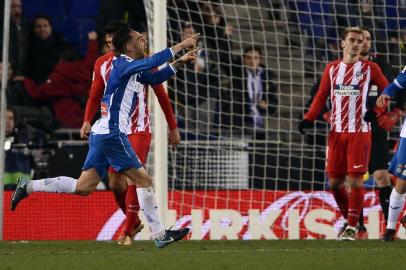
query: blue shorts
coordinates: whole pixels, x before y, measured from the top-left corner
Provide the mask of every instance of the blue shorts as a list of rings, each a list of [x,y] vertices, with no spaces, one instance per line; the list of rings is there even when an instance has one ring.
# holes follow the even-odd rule
[[[390,173],[394,175],[403,180],[406,180],[406,138],[401,137],[399,145],[397,150],[393,157],[388,169]]]
[[[121,133],[107,134],[97,134],[91,133],[89,140],[89,150],[84,164],[82,168],[83,171],[91,168],[95,168],[101,179],[106,177],[109,166],[113,167],[118,172],[134,167],[136,170],[143,166],[134,152],[126,134]]]

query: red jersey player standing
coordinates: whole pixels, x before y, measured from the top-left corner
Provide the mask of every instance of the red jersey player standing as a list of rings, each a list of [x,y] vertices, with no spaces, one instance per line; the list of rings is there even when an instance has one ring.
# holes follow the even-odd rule
[[[104,55],[98,58],[94,66],[94,74],[88,101],[86,107],[83,125],[80,132],[82,138],[86,138],[91,128],[91,122],[100,107],[100,103],[104,93],[106,83],[110,74],[112,61],[115,54],[112,39],[115,32],[126,23],[119,21],[113,21],[107,24],[105,31],[106,35],[105,37],[106,45],[112,50]],[[139,206],[136,189],[136,186],[123,175],[110,168],[108,173],[110,188],[112,189],[114,196],[116,202],[126,215],[123,231],[119,238],[119,244],[128,245],[132,245],[134,236],[143,228],[138,216]],[[139,94],[136,104],[134,104],[136,109],[131,117],[131,122],[127,132],[129,140],[135,152],[144,166],[150,146],[151,139],[150,118],[147,103],[148,91],[148,86],[145,86],[143,92]],[[180,142],[180,137],[172,108],[164,87],[161,84],[152,86],[167,120],[170,131],[168,139],[170,144],[175,146]],[[141,54],[139,58],[145,57]]]
[[[345,220],[346,228],[341,236],[341,240],[355,240],[356,227],[364,202],[363,175],[368,169],[371,144],[370,124],[363,119],[367,115],[384,113],[385,108],[374,108],[367,112],[367,100],[370,83],[374,83],[381,92],[389,83],[376,63],[360,60],[359,56],[363,43],[362,31],[357,27],[347,28],[343,33],[341,44],[343,51],[343,59],[328,63],[324,71],[318,92],[313,101],[309,110],[299,124],[299,130],[303,134],[305,128],[310,127],[330,96],[332,105],[331,128],[328,139],[327,160],[327,171],[330,187],[336,202]],[[347,175],[352,189],[349,195],[343,185]]]

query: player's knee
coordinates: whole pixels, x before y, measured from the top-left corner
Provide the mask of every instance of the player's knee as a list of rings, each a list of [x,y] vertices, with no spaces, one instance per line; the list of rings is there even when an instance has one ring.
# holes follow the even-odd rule
[[[397,193],[402,194],[406,193],[406,180],[405,180],[398,178],[396,182],[396,184],[395,189]]]
[[[390,178],[389,173],[385,170],[377,170],[379,171],[375,171],[373,175],[376,182],[378,186],[378,187],[382,187],[390,185]]]
[[[91,194],[94,190],[90,189],[91,188],[86,188],[80,187],[78,186],[76,190],[76,194],[82,196],[87,196]]]
[[[74,192],[78,195],[85,196],[91,195],[90,194],[96,190],[97,185],[93,185],[78,183],[76,188],[76,192]]]
[[[147,187],[151,187],[152,185],[152,178],[150,176],[146,175],[142,177],[141,176],[138,180],[137,178],[137,186],[140,187],[146,188]]]

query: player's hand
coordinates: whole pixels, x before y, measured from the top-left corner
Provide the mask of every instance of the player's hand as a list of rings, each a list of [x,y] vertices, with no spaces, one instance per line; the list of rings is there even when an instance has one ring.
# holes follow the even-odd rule
[[[376,102],[376,104],[378,107],[382,107],[387,106],[391,98],[390,97],[390,96],[383,94],[379,96]]]
[[[200,33],[197,33],[187,38],[181,42],[183,48],[195,48],[200,37]]]
[[[88,33],[88,39],[91,40],[97,40],[98,35],[97,34],[95,31],[92,31]]]
[[[168,143],[174,147],[176,147],[179,143],[181,139],[180,136],[179,130],[176,128],[177,129],[170,130],[168,136]]]
[[[312,122],[306,119],[304,119],[300,121],[298,127],[299,132],[303,135],[306,133],[304,129],[311,128],[313,126]]]
[[[329,111],[325,112],[322,116],[323,120],[330,124],[331,122],[331,113],[332,112]]]
[[[389,131],[393,128],[395,124],[399,122],[400,118],[403,116],[403,112],[399,108],[395,108],[393,111],[387,112],[378,118],[378,126],[387,131]]]
[[[370,109],[368,110],[367,110],[365,114],[363,119],[365,120],[363,121],[369,122],[373,122],[377,120],[377,114],[374,109]]]
[[[91,127],[90,122],[86,121],[85,121],[82,126],[80,130],[80,137],[83,139],[88,139],[88,135],[90,134]]]
[[[191,62],[195,61],[197,57],[197,52],[202,48],[196,48],[194,49],[189,51],[181,57],[180,56],[179,60],[184,63]]]

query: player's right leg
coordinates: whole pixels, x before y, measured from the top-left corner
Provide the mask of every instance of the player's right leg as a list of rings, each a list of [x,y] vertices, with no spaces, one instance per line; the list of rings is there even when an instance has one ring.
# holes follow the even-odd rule
[[[30,193],[37,192],[60,193],[76,194],[84,196],[88,195],[94,191],[100,181],[100,178],[95,168],[91,168],[83,172],[78,180],[70,177],[62,176],[57,177],[53,178],[48,178],[37,180],[31,180],[23,178],[19,178],[16,189],[12,195],[11,204],[11,210],[14,211],[21,200],[28,197]]]
[[[127,176],[137,187],[137,191],[140,207],[150,226],[152,232],[152,236],[155,240],[156,245],[161,248],[166,246],[181,239],[187,235],[190,229],[186,228],[177,230],[165,230],[160,219],[158,212],[157,205],[152,186],[152,178],[147,174],[140,161],[133,150],[128,138],[125,134],[118,134],[120,135],[111,136],[104,152],[111,166],[117,171]]]
[[[394,237],[396,233],[396,227],[398,219],[400,214],[403,210],[405,201],[406,189],[406,138],[401,138],[399,146],[395,154],[394,155],[389,168],[390,173],[397,177],[396,184],[392,191],[390,196],[389,211],[387,225],[385,233],[383,237],[383,241],[393,241]]]
[[[189,232],[189,228],[184,228],[177,230],[165,230],[160,219],[157,206],[156,201],[152,187],[152,178],[148,175],[143,167],[136,169],[135,167],[122,171],[132,182],[138,186],[137,191],[140,207],[144,214],[150,226],[152,232],[152,236],[155,240],[156,247],[162,248],[170,244],[178,241],[185,237]]]
[[[345,147],[342,145],[346,143],[345,142],[343,135],[339,133],[331,132],[329,135],[326,162],[327,166],[326,170],[328,175],[330,190],[342,215],[344,220],[342,228],[339,231],[337,238],[340,239],[347,226],[348,222],[348,211],[349,195],[346,188],[344,184],[345,180],[346,168],[346,154]]]

